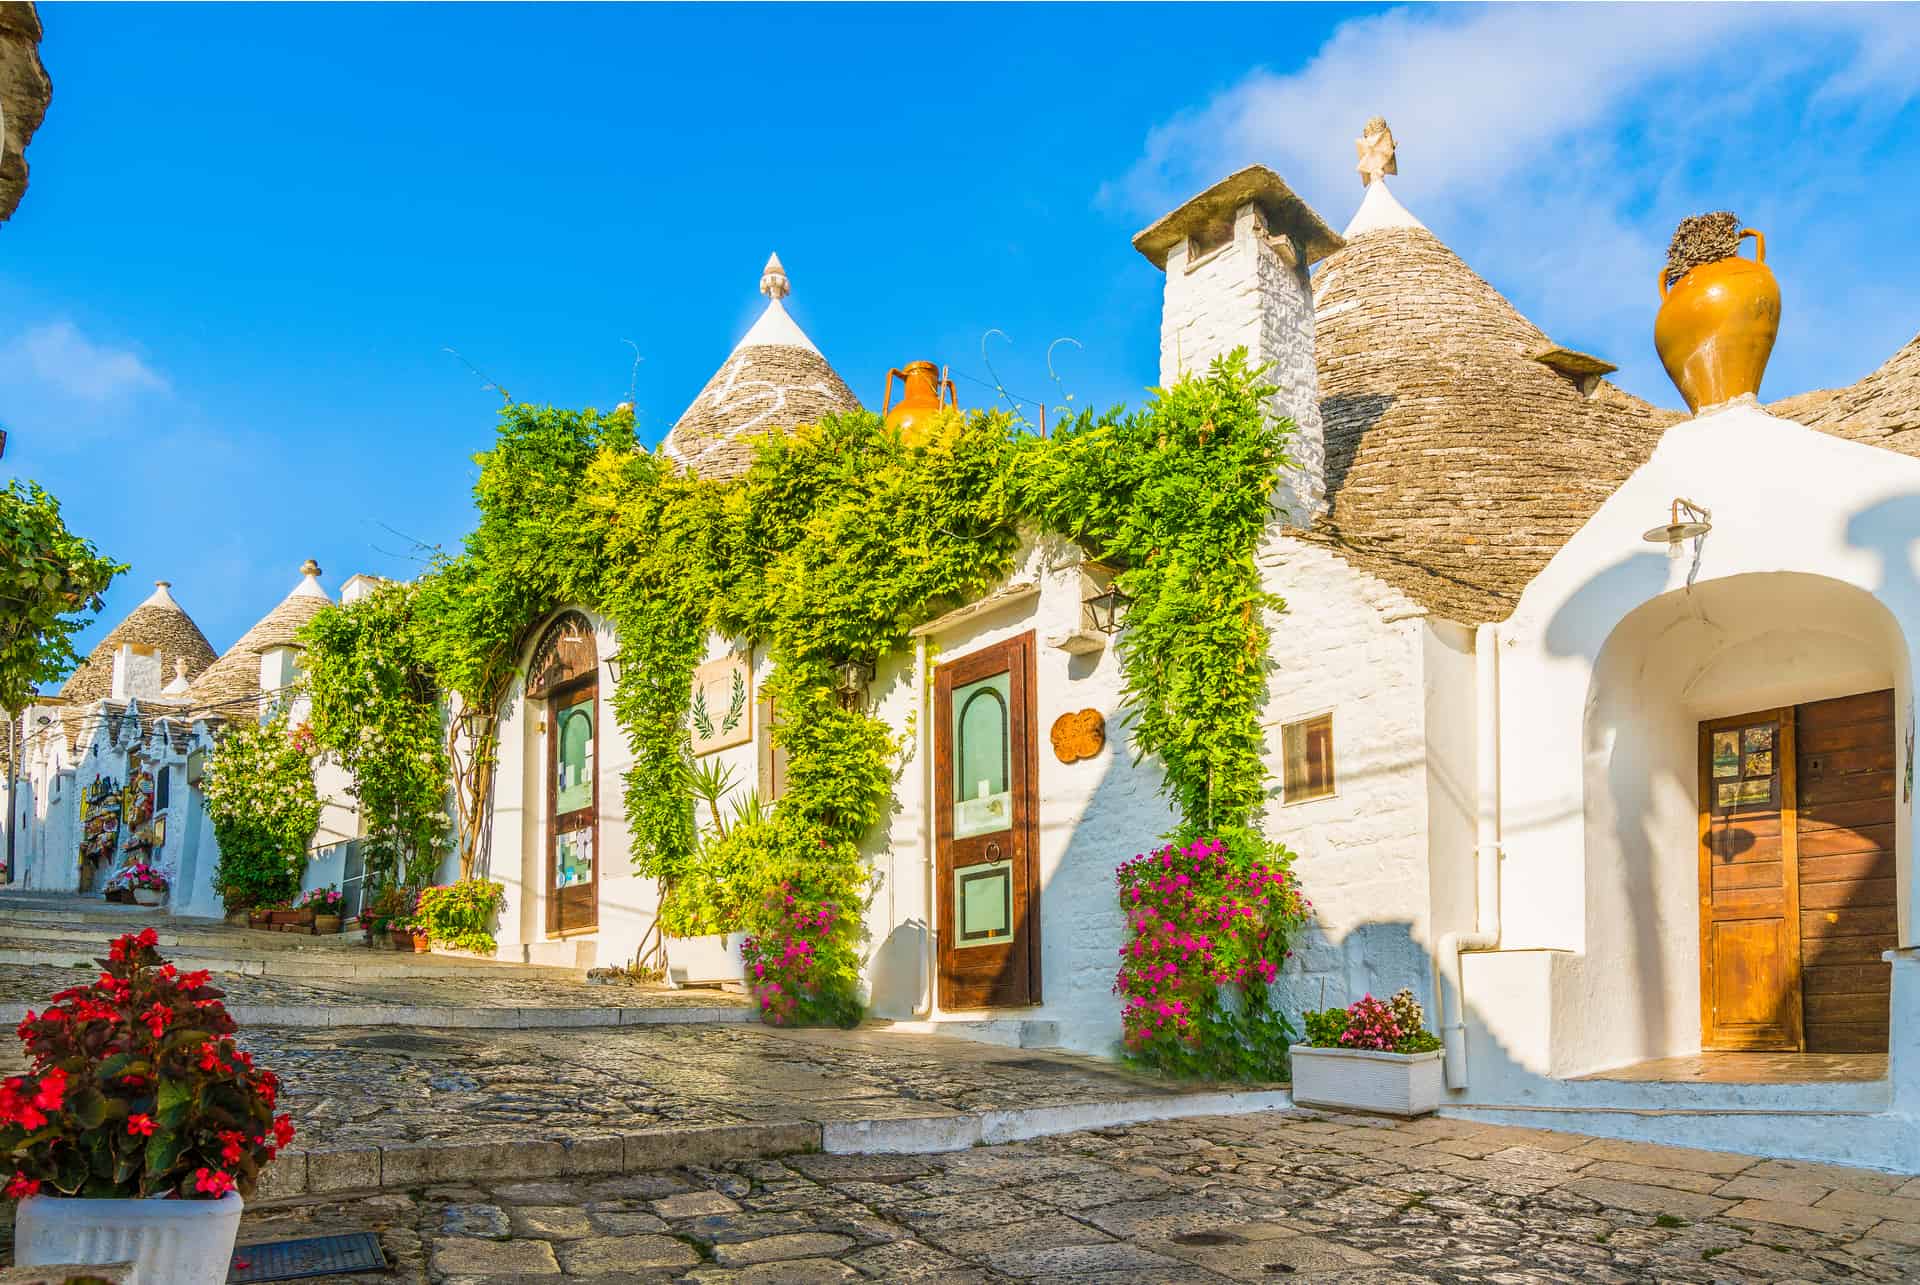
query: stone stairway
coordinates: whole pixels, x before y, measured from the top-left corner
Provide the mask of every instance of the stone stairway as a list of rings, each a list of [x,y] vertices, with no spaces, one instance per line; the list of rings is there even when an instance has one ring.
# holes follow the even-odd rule
[[[113,936],[150,927],[156,931],[159,949],[184,969],[206,969],[217,973],[294,979],[487,977],[505,975],[577,982],[585,977],[585,968],[522,964],[463,955],[406,953],[368,948],[365,933],[356,932],[317,936],[255,930],[212,919],[168,915],[160,910],[107,903],[97,898],[0,891],[0,964],[90,967]]]

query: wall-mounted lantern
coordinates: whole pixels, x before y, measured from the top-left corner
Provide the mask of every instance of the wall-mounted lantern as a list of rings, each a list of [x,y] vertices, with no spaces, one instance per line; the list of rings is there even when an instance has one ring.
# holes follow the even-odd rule
[[[1125,615],[1133,600],[1116,587],[1109,585],[1104,591],[1084,599],[1084,605],[1090,622],[1094,628],[1110,636],[1116,634],[1123,625]]]
[[[1683,498],[1676,498],[1672,504],[1669,523],[1649,529],[1643,535],[1643,539],[1650,543],[1667,545],[1671,555],[1678,556],[1680,547],[1685,541],[1704,537],[1711,529],[1711,516],[1710,511]]]
[[[625,657],[617,651],[604,657],[604,662],[607,667],[612,682],[617,686],[620,680]]]
[[[836,689],[845,707],[852,708],[864,703],[868,689],[875,675],[874,665],[855,658],[850,658],[836,667],[837,682]]]

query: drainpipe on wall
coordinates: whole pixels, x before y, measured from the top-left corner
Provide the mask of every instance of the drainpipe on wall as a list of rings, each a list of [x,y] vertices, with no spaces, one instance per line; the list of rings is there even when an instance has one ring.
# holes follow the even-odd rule
[[[1492,950],[1499,944],[1501,923],[1500,902],[1501,820],[1499,741],[1500,724],[1498,638],[1494,624],[1479,624],[1475,634],[1476,745],[1477,811],[1475,860],[1476,872],[1476,911],[1474,932],[1447,932],[1439,941],[1440,962],[1451,984],[1452,1012],[1443,1012],[1442,1032],[1446,1086],[1451,1090],[1467,1087],[1466,1020],[1462,952]],[[1448,1003],[1448,989],[1442,985],[1442,1008]]]
[[[912,1015],[917,1018],[930,1017],[934,1000],[934,975],[937,964],[934,927],[935,881],[937,877],[936,820],[934,813],[937,803],[935,768],[933,762],[933,703],[928,676],[929,646],[927,636],[923,635],[916,640],[914,685],[918,694],[919,710],[916,751],[922,764],[923,788],[923,940],[920,995]]]

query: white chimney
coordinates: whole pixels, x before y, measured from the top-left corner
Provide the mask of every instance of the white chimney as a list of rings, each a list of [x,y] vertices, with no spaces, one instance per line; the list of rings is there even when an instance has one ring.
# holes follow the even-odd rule
[[[1215,358],[1243,346],[1253,367],[1268,367],[1264,380],[1279,387],[1269,404],[1271,414],[1293,420],[1294,434],[1289,449],[1295,464],[1275,498],[1293,523],[1305,525],[1325,509],[1325,445],[1315,366],[1313,307],[1309,267],[1345,244],[1271,169],[1254,165],[1228,177],[1165,216],[1134,238],[1133,245],[1166,273],[1160,368],[1162,386],[1169,386],[1186,373],[1203,374]]]

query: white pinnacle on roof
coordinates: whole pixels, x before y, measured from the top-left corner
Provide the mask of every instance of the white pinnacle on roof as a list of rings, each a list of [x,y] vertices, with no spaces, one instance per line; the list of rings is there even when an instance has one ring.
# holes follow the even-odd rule
[[[1345,240],[1370,232],[1396,228],[1427,229],[1389,192],[1385,179],[1386,175],[1397,174],[1397,144],[1383,117],[1376,116],[1368,121],[1360,138],[1355,141],[1358,162],[1356,166],[1366,190],[1362,203],[1342,235]]]
[[[170,593],[170,581],[159,580],[155,582],[155,591],[139,605],[169,608],[179,610],[179,606]]]
[[[736,350],[759,346],[785,346],[802,348],[818,353],[817,347],[785,310],[781,300],[791,292],[790,282],[776,253],[770,256],[760,282],[760,291],[769,297],[770,302],[761,316],[736,346]]]
[[[1369,183],[1361,205],[1342,234],[1344,239],[1351,240],[1366,233],[1395,228],[1427,230],[1423,224],[1404,207],[1390,191],[1383,176]]]
[[[316,560],[308,559],[301,568],[303,579],[292,592],[292,595],[315,597],[332,601],[318,579],[322,571]]]

